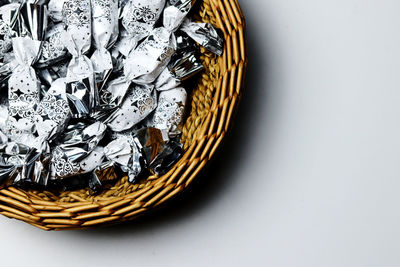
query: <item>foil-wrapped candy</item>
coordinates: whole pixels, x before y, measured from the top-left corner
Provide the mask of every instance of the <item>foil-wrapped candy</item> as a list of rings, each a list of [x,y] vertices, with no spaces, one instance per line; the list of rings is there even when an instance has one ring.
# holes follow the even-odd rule
[[[18,29],[18,34],[26,35],[13,38],[12,41],[15,58],[15,62],[16,66],[9,80],[9,115],[8,125],[9,129],[8,133],[12,139],[17,138],[21,134],[31,134],[35,132],[33,119],[37,105],[39,104],[41,87],[40,82],[32,66],[38,58],[47,22],[46,13],[46,7],[42,5],[30,4],[24,4],[21,9],[21,18],[23,21],[23,27]],[[11,132],[16,133],[17,137],[9,133]],[[17,131],[12,131],[13,128]]]
[[[174,55],[168,65],[160,75],[155,82],[155,86],[158,91],[163,91],[172,89],[178,87],[184,81],[192,77],[202,71],[204,67],[198,55],[195,51],[190,51],[183,50],[182,52]]]
[[[50,26],[46,33],[45,37],[45,41],[43,42],[41,56],[38,61],[37,65],[39,68],[47,67],[56,63],[64,59],[68,56],[68,51],[64,43],[63,37],[65,34],[64,23],[59,23],[54,25]]]
[[[46,186],[48,182],[49,174],[49,162],[50,157],[47,151],[38,151],[27,146],[12,142],[5,145],[1,150],[0,157],[0,180],[6,180],[7,184],[17,185],[36,184]],[[8,179],[5,177],[8,176]]]
[[[102,110],[109,110],[120,107],[125,99],[125,97],[130,90],[132,86],[132,83],[126,80],[126,78],[122,76],[111,81],[106,86],[101,89],[99,93],[100,97],[100,106]]]
[[[140,162],[142,155],[133,138],[128,136],[121,136],[107,145],[104,150],[105,155],[108,160],[118,166],[122,172],[127,174],[131,183],[135,182],[138,176],[142,170]]]
[[[163,27],[160,27],[153,30],[152,34],[148,37],[134,50],[130,53],[125,63],[124,73],[127,78],[132,81],[139,84],[148,84],[154,82],[161,73],[168,63],[176,48],[176,40],[169,30]]]
[[[163,138],[166,140],[177,137],[181,132],[183,119],[186,103],[187,98],[187,94],[184,88],[179,87],[171,90],[161,92],[158,101],[158,105],[154,113],[150,117],[146,119],[145,123],[148,127],[152,127],[162,130]]]
[[[91,113],[98,104],[98,93],[95,85],[95,81],[93,65],[90,59],[84,54],[88,53],[91,47],[92,32],[91,13],[91,0],[66,0],[63,7],[64,24],[66,25],[66,33],[64,36],[64,41],[68,50],[72,55],[72,59],[69,64],[67,74],[67,83],[79,88],[78,92],[82,92],[82,87],[84,87],[88,94],[81,95],[74,90],[71,91],[74,99],[73,103],[83,103],[88,108],[88,112],[80,113],[73,113],[74,117],[88,117],[87,113]],[[76,110],[81,110],[80,107],[72,108],[71,106],[72,113]]]
[[[163,23],[163,27],[155,28],[149,36],[134,50],[128,56],[125,63],[124,73],[126,77],[136,83],[143,84],[154,82],[167,65],[171,57],[175,52],[177,47],[176,38],[174,33],[183,22],[184,17],[188,14],[194,2],[193,0],[184,0],[174,1],[168,1],[168,5],[164,10]]]
[[[6,53],[8,53],[12,48],[12,34],[11,30],[13,22],[16,18],[11,15],[13,14],[15,15],[20,6],[19,4],[7,4],[9,5],[4,5],[0,7],[0,59],[3,59]]]
[[[65,128],[67,123],[71,116],[71,112],[69,108],[67,96],[66,91],[66,82],[65,78],[61,78],[54,81],[51,87],[45,94],[37,108],[35,117],[34,119],[38,135],[43,137],[47,140],[52,140],[58,133],[62,132]]]
[[[50,0],[48,4],[49,16],[49,17],[52,21],[56,23],[64,21],[63,20],[63,12],[64,2],[65,4],[66,0]]]
[[[138,42],[149,36],[152,31],[162,12],[165,5],[165,0],[154,0],[150,1],[142,0],[130,0],[125,3],[121,16],[122,18],[122,24],[124,28],[121,39],[117,45],[117,49],[123,56],[127,57],[132,50],[137,46]]]
[[[165,174],[180,158],[183,154],[182,144],[174,140],[170,140],[169,142],[164,142],[163,135],[160,129],[150,127],[141,129],[135,134],[134,139],[135,142],[142,154],[144,165],[150,172],[154,174],[161,175]]]
[[[181,30],[202,46],[208,50],[220,56],[223,54],[224,42],[223,36],[221,32],[211,24],[207,23],[200,23],[192,22],[186,18],[183,24]]]
[[[118,38],[119,33],[118,12],[118,0],[91,0],[92,16],[92,32],[94,43],[96,49],[91,58],[96,80],[96,84],[98,84],[100,89],[113,71],[113,64],[111,55],[108,49],[109,49],[114,45]]]
[[[168,0],[166,8],[164,9],[163,24],[164,26],[172,32],[175,32],[181,25],[189,12],[193,6],[195,4],[196,0]]]
[[[52,152],[51,165],[51,175],[52,179],[62,179],[81,174],[89,173],[102,163],[104,158],[104,149],[98,145],[104,136],[107,128],[103,123],[96,122],[88,126],[84,123],[80,123],[70,126],[62,138],[58,141],[59,143]]]
[[[116,132],[120,132],[128,130],[146,118],[157,106],[157,94],[155,90],[153,85],[134,85],[130,90],[126,96],[124,101],[121,106],[114,111],[108,118],[105,123],[111,130]]]

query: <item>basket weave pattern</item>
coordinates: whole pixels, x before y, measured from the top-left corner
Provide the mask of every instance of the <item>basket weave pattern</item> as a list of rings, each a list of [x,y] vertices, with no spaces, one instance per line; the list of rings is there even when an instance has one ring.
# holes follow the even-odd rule
[[[18,219],[45,230],[81,229],[112,224],[134,219],[149,210],[162,204],[187,188],[193,181],[200,171],[212,157],[228,130],[232,117],[240,99],[247,62],[247,57],[244,19],[237,0],[203,0],[195,15],[196,21],[209,22],[215,25],[223,31],[226,41],[223,57],[218,57],[202,49],[202,60],[205,67],[205,71],[192,92],[191,99],[191,109],[185,124],[182,137],[185,147],[185,154],[180,160],[168,173],[161,177],[152,176],[140,184],[130,184],[126,176],[114,185],[107,188],[100,194],[95,196],[90,194],[88,190],[81,190],[56,193],[27,190],[27,191],[12,187],[0,190],[0,213],[10,218]]]

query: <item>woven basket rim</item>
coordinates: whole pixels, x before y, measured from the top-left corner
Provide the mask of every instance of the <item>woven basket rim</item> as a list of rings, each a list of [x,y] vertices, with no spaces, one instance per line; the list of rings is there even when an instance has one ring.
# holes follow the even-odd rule
[[[0,214],[15,219],[23,221],[44,230],[54,230],[83,229],[119,223],[128,220],[132,220],[157,207],[168,202],[173,197],[187,189],[216,152],[229,129],[241,98],[247,64],[247,51],[244,16],[237,0],[203,0],[196,15],[199,20],[212,23],[223,31],[225,38],[224,54],[220,57],[212,56],[204,51],[202,60],[207,69],[207,73],[203,74],[192,96],[192,110],[183,131],[183,138],[185,142],[185,151],[184,155],[167,174],[160,177],[151,176],[142,184],[130,185],[125,176],[117,185],[123,194],[117,195],[120,191],[106,190],[102,196],[96,197],[89,196],[87,190],[80,190],[56,195],[50,192],[40,192],[33,190],[26,190],[10,187],[0,190]]]

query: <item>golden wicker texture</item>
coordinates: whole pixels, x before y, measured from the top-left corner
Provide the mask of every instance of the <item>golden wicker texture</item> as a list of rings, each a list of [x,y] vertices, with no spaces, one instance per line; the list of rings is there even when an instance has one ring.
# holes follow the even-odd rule
[[[202,50],[202,60],[206,69],[192,93],[191,98],[191,110],[184,127],[182,140],[185,145],[185,153],[182,159],[165,175],[161,177],[152,176],[140,184],[130,184],[126,177],[122,179],[114,185],[107,188],[100,194],[95,196],[91,195],[88,190],[84,190],[65,192],[42,192],[31,190],[27,191],[12,187],[0,190],[0,213],[10,218],[18,219],[45,230],[82,229],[112,224],[133,219],[162,204],[187,188],[206,164],[210,160],[223,139],[229,127],[234,112],[240,99],[247,62],[246,40],[245,33],[245,22],[237,0],[203,0],[195,14],[195,20],[213,23],[224,32],[226,42],[223,57],[217,57],[212,54]]]

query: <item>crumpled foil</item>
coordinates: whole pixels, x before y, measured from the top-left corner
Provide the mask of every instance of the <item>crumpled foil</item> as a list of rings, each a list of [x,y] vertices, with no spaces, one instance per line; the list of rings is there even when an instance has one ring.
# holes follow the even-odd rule
[[[64,36],[64,41],[68,50],[72,55],[72,59],[69,64],[67,72],[67,83],[71,85],[72,90],[69,92],[73,99],[74,100],[69,103],[73,105],[82,103],[87,109],[82,112],[81,106],[71,107],[74,117],[83,118],[88,116],[98,104],[98,92],[95,83],[95,79],[93,65],[90,59],[84,54],[88,53],[91,47],[92,33],[91,6],[91,0],[66,0],[63,7],[64,24],[66,25],[66,33]],[[85,91],[85,94],[82,95],[78,93]]]
[[[41,68],[47,67],[56,63],[64,59],[68,56],[68,51],[64,43],[63,37],[65,34],[65,27],[63,23],[59,23],[57,24],[52,24],[46,32],[45,39],[42,45],[42,49],[41,56],[38,61],[37,64],[38,67]]]
[[[95,80],[99,89],[107,81],[113,70],[113,64],[111,55],[109,50],[116,42],[119,34],[118,11],[118,0],[91,0],[92,16],[92,33],[94,42],[94,46],[96,49],[91,58],[95,75]]]
[[[138,130],[134,136],[134,140],[137,146],[140,150],[142,154],[143,159],[145,168],[152,173],[158,175],[163,175],[180,159],[183,154],[183,145],[175,140],[171,140],[167,142],[164,141],[162,132],[158,128],[145,128]]]
[[[35,133],[34,122],[33,120],[36,108],[40,101],[40,92],[41,88],[40,81],[37,76],[33,67],[32,67],[38,58],[47,22],[46,12],[46,7],[42,5],[30,4],[24,4],[21,9],[21,16],[23,23],[18,28],[18,37],[12,38],[13,49],[15,56],[15,67],[8,83],[9,89],[9,118],[7,123],[8,127],[7,133],[12,140],[21,142],[25,139],[20,135]]]
[[[130,90],[121,106],[114,111],[111,115],[105,122],[110,129],[115,132],[120,132],[128,130],[146,118],[150,113],[156,109],[157,105],[157,94],[155,90],[153,85],[136,85],[130,89]]]
[[[165,5],[165,0],[155,0],[151,1],[143,0],[127,0],[125,4],[121,15],[122,19],[122,25],[124,29],[121,40],[118,43],[116,49],[123,55],[127,57],[132,50],[137,46],[138,42],[149,36],[153,29],[162,12]]]
[[[212,24],[206,23],[200,23],[192,22],[186,18],[183,24],[181,30],[202,46],[208,50],[222,57],[224,45],[224,40],[222,32],[216,29]]]
[[[158,91],[163,91],[172,89],[178,87],[184,81],[189,79],[197,74],[202,71],[204,67],[199,57],[198,51],[194,50],[185,49],[175,54],[168,65],[163,71],[160,75],[155,82],[155,86]]]
[[[71,176],[89,173],[102,163],[104,156],[104,149],[98,146],[99,142],[103,139],[107,128],[106,125],[100,122],[96,122],[88,126],[84,123],[80,123],[68,127],[67,131],[62,138],[58,141],[59,143],[52,152],[51,163],[51,179],[60,179],[67,178]]]
[[[132,137],[126,136],[122,136],[111,142],[105,147],[104,152],[107,159],[115,165],[112,166],[118,166],[122,172],[128,175],[130,182],[135,182],[137,177],[141,173],[142,169],[140,162],[142,155],[137,145]]]
[[[169,140],[170,138],[174,138],[181,134],[183,118],[187,99],[187,94],[184,88],[179,87],[177,88],[168,90],[160,93],[158,101],[158,105],[154,113],[146,120],[145,124],[149,127],[153,127],[161,130],[165,140]]]
[[[47,140],[52,140],[56,135],[64,130],[68,121],[71,117],[71,112],[69,108],[67,95],[66,92],[66,78],[61,78],[54,81],[51,87],[44,95],[36,111],[34,119],[38,135],[42,137]]]

